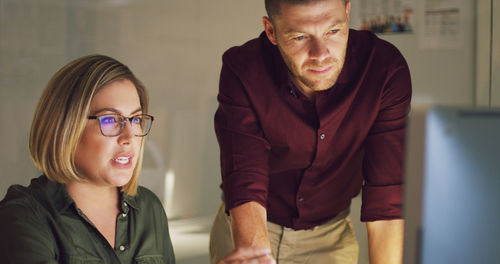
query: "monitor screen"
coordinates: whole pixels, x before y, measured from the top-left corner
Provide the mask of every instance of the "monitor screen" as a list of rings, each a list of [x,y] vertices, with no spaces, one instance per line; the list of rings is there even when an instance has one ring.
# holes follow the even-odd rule
[[[412,110],[409,121],[406,147],[405,180],[405,232],[404,263],[499,263],[500,257],[500,110],[486,110],[455,107],[446,107],[418,108]]]

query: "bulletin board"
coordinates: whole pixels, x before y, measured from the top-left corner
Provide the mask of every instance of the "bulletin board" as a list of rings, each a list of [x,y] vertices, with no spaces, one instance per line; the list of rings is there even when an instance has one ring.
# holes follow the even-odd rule
[[[354,2],[356,10],[357,8],[359,29],[364,30],[368,30],[378,34],[412,33],[415,27],[415,9],[414,5],[415,1],[411,0],[359,0]]]

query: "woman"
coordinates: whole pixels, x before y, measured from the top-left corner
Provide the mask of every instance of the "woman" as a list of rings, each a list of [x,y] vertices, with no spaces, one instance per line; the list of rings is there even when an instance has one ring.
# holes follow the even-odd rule
[[[148,100],[144,86],[125,65],[109,57],[98,55],[93,55],[80,58],[66,65],[52,77],[41,97],[33,119],[29,142],[31,158],[43,175],[32,180],[28,187],[11,186],[0,204],[0,254],[3,263],[175,263],[166,217],[160,201],[152,192],[138,185],[138,181],[145,138],[151,127],[154,118],[147,114]]]

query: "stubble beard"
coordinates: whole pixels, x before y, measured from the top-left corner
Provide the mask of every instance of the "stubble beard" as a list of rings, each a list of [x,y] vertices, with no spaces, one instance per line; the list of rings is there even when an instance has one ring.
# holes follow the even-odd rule
[[[326,90],[332,87],[336,83],[340,70],[341,66],[338,61],[332,58],[328,58],[323,62],[319,63],[313,62],[307,63],[302,66],[302,75],[297,74],[297,72],[293,74],[301,83],[311,90],[316,91]],[[305,76],[304,73],[308,73],[308,69],[321,69],[328,67],[332,67],[332,68],[327,76],[318,76],[317,78]],[[312,72],[308,74],[314,75]]]
[[[307,62],[302,65],[298,65],[293,62],[292,58],[285,53],[286,52],[281,51],[282,57],[285,63],[288,67],[290,73],[299,86],[304,86],[300,88],[305,88],[313,91],[317,91],[326,90],[334,86],[337,81],[341,71],[344,64],[345,56],[345,52],[340,56],[342,56],[340,60],[333,57],[330,57],[321,62],[315,61],[311,61]],[[327,76],[317,76],[315,79],[315,76],[307,76],[306,74],[308,69],[319,69],[324,68],[332,66],[332,68]],[[311,75],[314,73],[308,73]]]

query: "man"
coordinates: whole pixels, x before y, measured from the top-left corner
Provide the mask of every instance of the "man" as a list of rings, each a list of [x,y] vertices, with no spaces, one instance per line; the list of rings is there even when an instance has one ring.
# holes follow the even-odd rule
[[[219,107],[215,116],[215,128],[220,147],[224,201],[214,222],[211,234],[211,255],[213,264],[236,248],[222,263],[230,263],[239,252],[248,252],[249,248],[268,248],[278,263],[357,263],[358,247],[348,215],[351,199],[361,191],[363,201],[361,219],[367,226],[371,263],[400,263],[402,258],[403,224],[401,208],[402,202],[402,167],[405,124],[411,97],[411,84],[409,70],[405,60],[395,47],[368,32],[349,30],[350,0],[266,0],[267,17],[263,18],[265,33],[241,46],[232,48],[224,54],[220,80]],[[266,254],[247,254],[238,260],[253,259],[262,260],[271,258]]]

